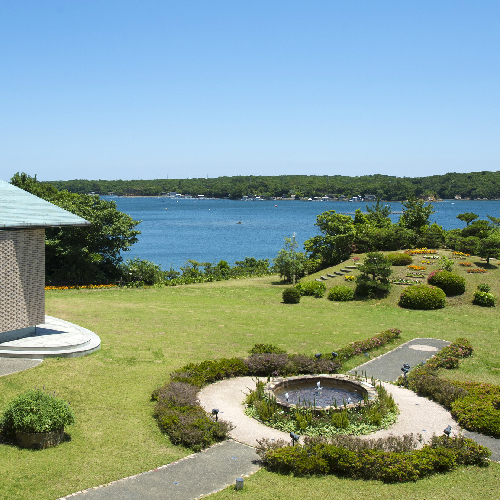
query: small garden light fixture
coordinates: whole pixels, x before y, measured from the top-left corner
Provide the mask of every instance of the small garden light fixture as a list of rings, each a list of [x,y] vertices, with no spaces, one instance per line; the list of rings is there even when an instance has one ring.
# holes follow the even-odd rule
[[[401,372],[402,370],[404,376],[405,386],[408,387],[408,384],[407,375],[410,370],[410,365],[406,363],[405,363],[401,369]]]
[[[332,354],[332,358],[334,358],[338,357],[338,353],[333,351],[332,350],[331,356]]]
[[[219,409],[212,409],[212,412],[211,412],[214,417],[215,415],[215,419],[216,423],[218,421],[218,417]]]
[[[295,434],[294,432],[290,432],[290,436],[292,440],[292,445],[294,446],[296,442],[300,439],[300,435]]]
[[[449,425],[443,430],[444,434],[448,437],[450,437],[450,435],[452,431],[452,427]]]
[[[320,359],[322,355],[322,353],[316,353],[315,356],[317,359]]]

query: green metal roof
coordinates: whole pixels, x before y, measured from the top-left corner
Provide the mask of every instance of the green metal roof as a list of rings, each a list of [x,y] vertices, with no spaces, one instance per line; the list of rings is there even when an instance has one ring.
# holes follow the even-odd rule
[[[21,189],[6,182],[0,180],[0,229],[13,229],[43,227],[66,226],[78,226],[89,225],[90,222]]]

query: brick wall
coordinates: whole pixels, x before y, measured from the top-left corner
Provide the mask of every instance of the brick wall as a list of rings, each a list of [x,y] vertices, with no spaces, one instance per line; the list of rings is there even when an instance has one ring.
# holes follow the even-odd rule
[[[33,326],[45,322],[45,303],[44,299],[45,269],[45,229],[27,229],[29,230],[0,231],[0,333]]]

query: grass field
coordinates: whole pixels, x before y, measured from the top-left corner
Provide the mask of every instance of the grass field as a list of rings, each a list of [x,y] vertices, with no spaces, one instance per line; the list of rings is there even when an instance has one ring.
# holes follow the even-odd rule
[[[451,299],[446,308],[435,311],[411,311],[399,309],[396,302],[403,287],[394,286],[388,299],[334,303],[324,298],[303,297],[299,305],[281,304],[282,286],[275,276],[168,288],[50,291],[46,293],[46,313],[76,323],[97,333],[103,342],[101,350],[89,356],[72,359],[48,359],[34,369],[0,378],[0,412],[17,393],[35,387],[43,387],[70,401],[76,415],[76,424],[67,429],[72,439],[55,448],[42,451],[30,451],[0,444],[0,499],[52,499],[159,466],[189,454],[189,450],[173,446],[159,431],[152,417],[151,391],[164,382],[171,371],[187,363],[218,357],[245,356],[254,343],[273,343],[291,352],[330,352],[352,341],[364,339],[387,328],[402,329],[401,343],[416,337],[432,337],[450,340],[466,336],[475,347],[475,355],[461,363],[460,369],[445,374],[456,379],[488,382],[500,385],[500,342],[498,308],[481,308],[470,304],[477,283],[488,282],[500,297],[499,272],[495,261],[483,275],[467,275],[464,269],[456,267],[469,281],[464,297]],[[385,499],[412,498],[473,499],[488,495],[494,499],[500,479],[500,465],[495,464],[485,469],[461,469],[412,484],[386,485],[379,483],[342,480],[333,477],[301,479],[279,476],[262,471],[247,479],[242,493],[229,490],[214,495],[215,499],[238,498],[267,499],[292,498],[338,498]],[[363,362],[364,358],[351,360],[346,370]],[[397,346],[393,344],[371,355],[375,356]],[[340,276],[326,283],[343,282]]]

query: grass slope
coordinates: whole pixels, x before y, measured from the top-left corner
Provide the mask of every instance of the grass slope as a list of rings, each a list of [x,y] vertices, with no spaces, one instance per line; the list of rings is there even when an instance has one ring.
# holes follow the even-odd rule
[[[0,378],[0,412],[18,392],[41,386],[70,401],[76,415],[76,424],[68,429],[72,439],[56,448],[42,451],[30,451],[0,444],[0,466],[4,472],[0,479],[0,499],[52,499],[165,464],[188,454],[189,450],[174,446],[161,434],[152,418],[151,391],[164,382],[171,371],[187,363],[218,357],[244,356],[255,343],[273,343],[293,352],[330,352],[352,341],[364,339],[387,328],[401,328],[403,343],[415,337],[435,337],[450,340],[464,336],[470,339],[475,349],[474,357],[463,362],[461,368],[453,373],[454,378],[500,384],[499,357],[498,313],[496,308],[482,308],[468,304],[468,296],[453,300],[445,309],[434,311],[405,311],[396,306],[401,287],[395,286],[388,299],[362,302],[338,303],[304,296],[298,305],[281,304],[282,285],[276,283],[276,276],[160,289],[144,289],[51,291],[46,293],[46,309],[48,314],[79,324],[96,332],[102,339],[102,350],[89,356],[73,359],[48,359],[34,369]],[[420,481],[414,485],[392,485],[325,478],[296,479],[278,476],[262,471],[249,479],[239,498],[327,498],[335,492],[337,499],[355,493],[360,498],[478,498],[498,487],[500,466],[494,465],[486,469],[460,469],[450,474]],[[499,295],[499,270],[492,265],[487,274],[480,275],[478,281],[492,284],[494,294]],[[467,294],[473,292],[477,275],[466,275],[469,282]],[[228,489],[214,498],[228,498],[235,494]],[[364,358],[352,360],[346,368],[365,362]],[[377,355],[394,348],[394,344],[371,355]],[[472,487],[480,481],[481,489]]]

